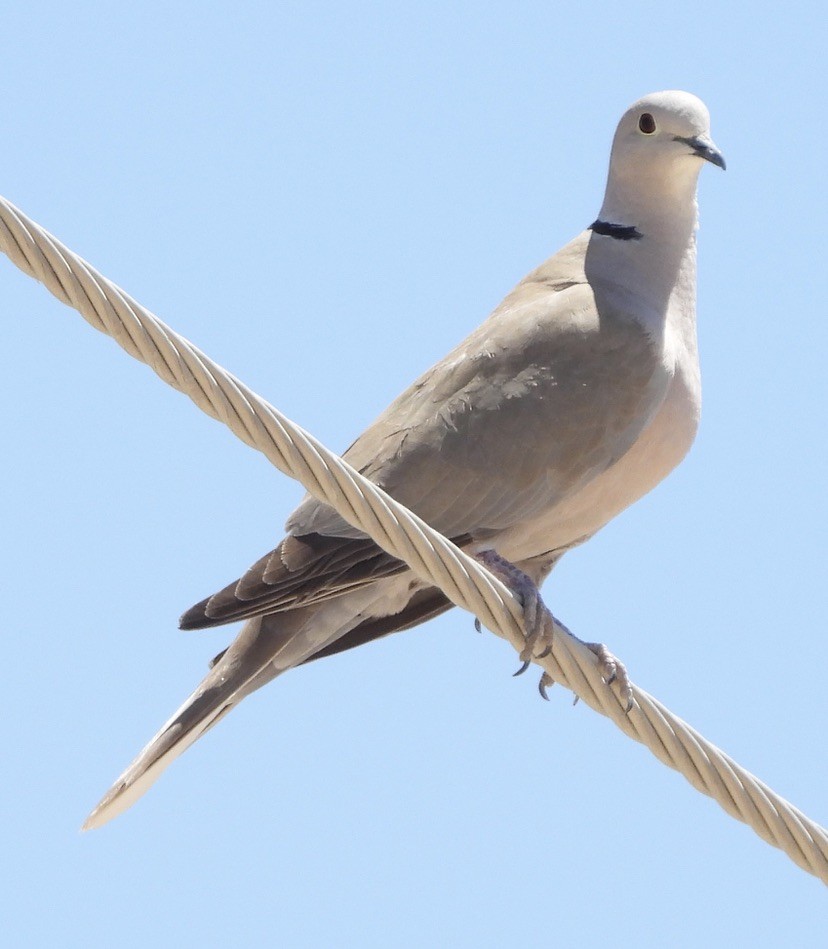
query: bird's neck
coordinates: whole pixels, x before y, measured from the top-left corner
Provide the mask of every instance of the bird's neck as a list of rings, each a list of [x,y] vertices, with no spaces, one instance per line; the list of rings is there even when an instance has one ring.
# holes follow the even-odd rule
[[[635,228],[637,233],[676,248],[682,248],[690,244],[697,226],[697,209],[696,194],[698,174],[701,167],[700,162],[697,167],[682,168],[680,173],[648,174],[646,169],[632,169],[626,174],[616,169],[611,172],[598,220],[609,224]]]
[[[666,208],[657,202],[639,201],[613,201],[613,194],[608,194],[597,220],[593,223],[586,258],[587,274],[593,286],[613,287],[616,300],[628,300],[630,317],[641,322],[653,338],[664,336],[667,319],[681,323],[681,335],[692,335],[695,315],[696,251],[697,208],[695,194],[691,192],[679,201],[674,198],[665,202]]]

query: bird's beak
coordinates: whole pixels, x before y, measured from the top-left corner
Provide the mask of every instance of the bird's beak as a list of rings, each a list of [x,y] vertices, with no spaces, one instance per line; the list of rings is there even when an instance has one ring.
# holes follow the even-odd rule
[[[706,136],[701,135],[693,137],[685,137],[677,136],[675,140],[687,144],[691,149],[693,154],[719,167],[724,170],[726,169],[726,163],[723,155],[710,138]]]

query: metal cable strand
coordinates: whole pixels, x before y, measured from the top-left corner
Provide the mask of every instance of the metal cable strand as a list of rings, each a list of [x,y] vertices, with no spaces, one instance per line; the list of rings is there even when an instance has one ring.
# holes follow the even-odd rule
[[[45,285],[58,299],[76,309],[93,327],[113,337],[126,352],[150,366],[163,381],[189,396],[202,411],[226,424],[242,441],[262,452],[279,470],[300,481],[309,492],[336,509],[345,519],[369,535],[390,554],[406,562],[417,575],[440,588],[456,604],[471,612],[520,652],[524,644],[520,606],[505,586],[475,561],[378,488],[215,363],[0,196],[0,247],[19,268]],[[635,706],[628,715],[617,691],[603,683],[595,654],[556,624],[553,653],[534,661],[592,708],[608,717],[627,735],[644,744],[658,759],[681,773],[698,790],[714,798],[727,813],[748,824],[763,839],[784,851],[798,865],[828,884],[828,832],[792,806],[641,689],[633,687]]]

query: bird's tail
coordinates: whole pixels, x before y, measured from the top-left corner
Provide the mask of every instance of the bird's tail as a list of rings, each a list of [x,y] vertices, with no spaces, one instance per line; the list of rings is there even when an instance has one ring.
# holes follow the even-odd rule
[[[261,618],[248,622],[232,645],[215,663],[203,681],[149,742],[130,765],[118,778],[83,824],[83,830],[100,827],[130,807],[154,782],[167,767],[246,695],[283,670],[272,665],[274,651],[272,638],[263,634]]]
[[[328,601],[278,613],[255,617],[247,621],[229,648],[215,659],[208,674],[198,687],[149,742],[129,767],[123,772],[83,824],[84,830],[100,827],[130,807],[154,782],[171,763],[245,697],[283,672],[300,664],[327,648],[364,620],[364,610],[379,593],[366,588]]]
[[[194,692],[150,741],[127,769],[123,772],[87,818],[82,826],[83,830],[94,829],[103,825],[130,807],[155,781],[171,762],[180,755],[206,731],[216,723],[236,703],[229,697],[230,690],[220,686],[204,691],[200,688]]]

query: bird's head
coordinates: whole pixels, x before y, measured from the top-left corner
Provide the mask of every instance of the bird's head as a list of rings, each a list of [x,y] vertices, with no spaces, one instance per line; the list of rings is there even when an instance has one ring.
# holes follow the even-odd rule
[[[698,175],[704,161],[725,169],[724,157],[711,138],[709,112],[703,102],[692,94],[680,91],[665,91],[650,94],[638,100],[622,116],[613,141],[607,189],[601,218],[639,225],[644,219],[662,211],[670,215],[680,214],[683,208],[695,211],[695,189]]]

